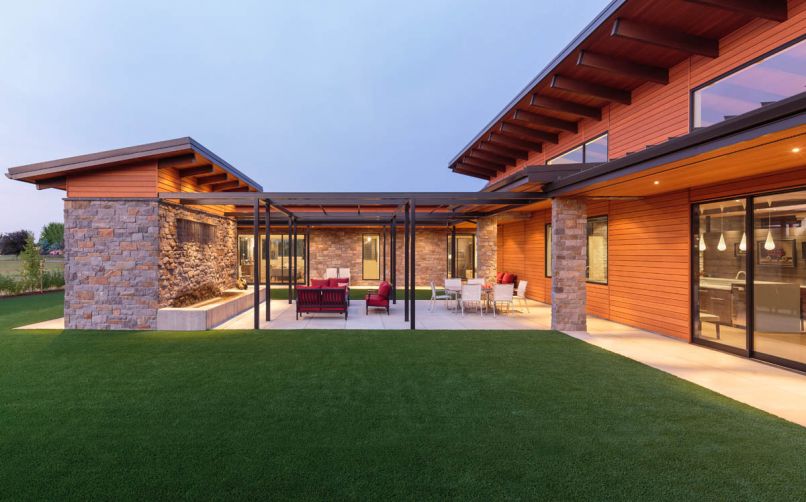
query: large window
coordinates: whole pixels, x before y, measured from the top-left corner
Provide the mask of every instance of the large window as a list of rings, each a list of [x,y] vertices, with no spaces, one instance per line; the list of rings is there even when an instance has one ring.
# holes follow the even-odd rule
[[[606,216],[589,218],[587,222],[587,257],[586,278],[590,282],[606,284],[608,279],[607,274],[608,267],[607,263],[608,257],[608,221]]]
[[[471,234],[456,234],[456,251],[455,255],[456,261],[456,278],[469,279],[475,277],[476,266],[475,261],[475,235]],[[453,266],[454,256],[452,248],[452,237],[449,233],[447,237],[447,277],[453,277]]]
[[[270,235],[270,253],[269,266],[270,280],[272,284],[288,284],[289,267],[294,264],[290,258],[292,254],[292,243],[288,235]],[[239,275],[251,283],[254,283],[253,272],[253,244],[254,240],[252,236],[242,235],[238,239],[239,259]],[[306,244],[304,235],[298,235],[296,256],[297,270],[296,278],[297,282],[304,282],[306,266],[305,257]],[[261,235],[260,239],[261,245],[261,282],[263,282],[266,269],[265,250],[265,236]]]
[[[699,204],[693,207],[694,317],[693,334],[696,342],[806,371],[806,191],[795,191]]]
[[[365,280],[380,280],[380,236],[377,234],[366,234],[362,236],[362,278]]]
[[[548,161],[548,165],[568,164],[577,163],[600,163],[608,161],[608,135],[606,133]]]
[[[707,84],[693,92],[693,127],[706,127],[777,101],[806,91],[806,41],[802,40],[792,45],[787,46],[761,60],[721,78],[715,82]]]

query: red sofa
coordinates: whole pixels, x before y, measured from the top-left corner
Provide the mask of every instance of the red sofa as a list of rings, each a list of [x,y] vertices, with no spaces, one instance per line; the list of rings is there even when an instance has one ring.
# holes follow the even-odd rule
[[[296,310],[296,319],[298,320],[303,313],[343,313],[346,320],[348,316],[348,295],[345,293],[346,287],[309,287],[302,286],[297,287]]]
[[[377,291],[368,293],[365,297],[366,307],[365,315],[366,313],[368,315],[369,308],[385,308],[388,316],[390,312],[390,302],[389,298],[391,293],[391,286],[387,281],[381,282]]]

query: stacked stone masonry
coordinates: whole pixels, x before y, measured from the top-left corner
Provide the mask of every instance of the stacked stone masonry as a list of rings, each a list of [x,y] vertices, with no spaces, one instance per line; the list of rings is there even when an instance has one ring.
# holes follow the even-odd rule
[[[497,254],[498,236],[498,222],[495,216],[478,219],[476,234],[477,264],[477,277],[485,278],[489,284],[494,282],[496,277],[498,261]]]
[[[552,320],[552,328],[563,331],[586,331],[586,253],[587,212],[585,200],[579,199],[569,199],[557,198],[552,200],[552,290],[551,294]]]

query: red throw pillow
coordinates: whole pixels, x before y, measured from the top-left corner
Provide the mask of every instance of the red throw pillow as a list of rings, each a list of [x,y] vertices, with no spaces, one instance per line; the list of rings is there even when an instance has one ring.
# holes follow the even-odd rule
[[[328,287],[329,283],[328,279],[311,279],[311,287],[316,288]]]
[[[385,298],[389,298],[391,291],[391,287],[389,283],[384,281],[380,283],[380,285],[378,289],[378,295]]]
[[[346,287],[349,283],[349,281],[343,278],[330,278],[328,281],[327,287]]]
[[[514,274],[509,273],[505,273],[502,278],[501,284],[514,284],[515,278]]]
[[[498,272],[496,275],[496,283],[500,284],[502,283],[505,272]]]

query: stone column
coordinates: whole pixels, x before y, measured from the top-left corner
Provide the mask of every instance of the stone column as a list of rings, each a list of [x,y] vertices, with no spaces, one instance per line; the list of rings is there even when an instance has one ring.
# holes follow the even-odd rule
[[[586,255],[587,251],[586,238],[587,214],[585,201],[581,199],[555,198],[552,202],[552,247],[551,251],[552,263],[552,329],[563,331],[587,331],[586,318]]]
[[[155,199],[109,199],[77,200],[65,199],[65,327],[69,329],[155,329],[158,303],[159,236],[158,203]]]
[[[477,223],[476,238],[477,267],[476,276],[484,278],[489,282],[494,282],[497,269],[497,235],[498,221],[496,215],[484,218],[480,218]]]

